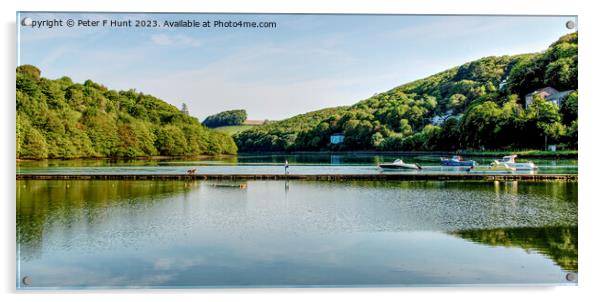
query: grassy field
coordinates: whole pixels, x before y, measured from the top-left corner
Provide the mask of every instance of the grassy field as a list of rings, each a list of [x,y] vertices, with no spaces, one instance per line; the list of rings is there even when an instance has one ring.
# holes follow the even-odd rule
[[[233,135],[239,132],[250,129],[250,128],[257,127],[254,125],[238,125],[236,126],[227,126],[219,127],[212,129],[214,130],[225,133],[229,135]]]

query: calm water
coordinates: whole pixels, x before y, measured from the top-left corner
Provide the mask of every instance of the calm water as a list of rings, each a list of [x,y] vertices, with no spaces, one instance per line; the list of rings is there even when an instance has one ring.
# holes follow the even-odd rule
[[[31,276],[34,282],[28,288],[131,287],[302,286],[358,286],[484,284],[576,284],[565,279],[568,272],[577,272],[577,182],[443,182],[351,181],[347,182],[275,181],[248,181],[245,189],[238,188],[239,183],[195,181],[65,181],[19,180],[17,186],[18,284],[23,276]]]
[[[20,162],[17,166],[17,173],[74,174],[176,174],[186,173],[188,169],[197,168],[197,173],[216,174],[280,174],[284,172],[283,164],[286,159],[290,164],[289,173],[294,174],[367,174],[390,173],[466,173],[466,167],[440,167],[440,155],[430,155],[410,156],[398,154],[344,154],[314,153],[307,154],[240,155],[231,157],[211,158],[200,160],[138,160],[125,161],[121,160],[71,160],[65,161],[57,160]],[[571,173],[576,174],[578,170],[578,161],[571,159],[540,159],[536,158],[527,160],[532,161],[540,168],[530,173]],[[420,171],[407,170],[395,171],[383,171],[377,168],[378,163],[391,162],[399,157],[408,163],[419,163],[424,169]],[[488,157],[470,157],[483,165],[487,165],[497,158]],[[517,173],[525,173],[524,170]]]

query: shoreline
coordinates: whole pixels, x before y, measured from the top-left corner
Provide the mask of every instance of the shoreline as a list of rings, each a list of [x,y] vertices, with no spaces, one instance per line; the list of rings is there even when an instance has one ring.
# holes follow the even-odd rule
[[[370,180],[392,180],[415,181],[446,181],[455,180],[500,181],[505,180],[528,181],[578,181],[578,174],[505,174],[451,174],[441,173],[439,174],[290,174],[286,175],[282,174],[195,174],[191,175],[187,174],[16,174],[16,180],[304,180],[327,181]]]
[[[511,154],[516,154],[521,158],[541,158],[578,159],[578,150],[555,151],[557,152],[534,150],[512,151],[413,151],[386,151],[366,150],[350,151],[302,151],[280,152],[241,152],[237,154],[204,155],[188,156],[159,156],[123,157],[93,157],[71,158],[45,158],[41,159],[25,158],[17,158],[16,162],[62,161],[85,160],[95,161],[110,160],[141,160],[154,161],[180,159],[203,159],[226,158],[233,158],[239,156],[278,155],[376,155],[395,155],[418,156],[424,155],[441,156],[450,156],[454,155],[484,157],[500,157]]]
[[[145,160],[152,161],[161,160],[184,159],[205,159],[224,158],[228,158],[237,156],[237,154],[221,154],[217,155],[206,155],[184,156],[150,156],[128,157],[90,157],[68,158],[42,158],[38,159],[32,158],[17,158],[16,161],[17,163],[22,162],[29,162],[52,161],[74,161],[78,160],[87,161],[101,161],[106,160],[110,161],[117,160]]]
[[[548,158],[571,159],[578,159],[578,150],[556,151],[557,152],[532,150],[514,151],[387,151],[365,150],[359,150],[357,151],[302,151],[280,152],[241,152],[236,155],[256,155],[260,154],[271,155],[285,154],[296,155],[324,155],[328,154],[335,155],[346,155],[350,154],[355,155],[396,155],[419,156],[423,155],[442,156],[451,156],[455,155],[483,157],[500,157],[512,154],[517,154],[521,158]]]

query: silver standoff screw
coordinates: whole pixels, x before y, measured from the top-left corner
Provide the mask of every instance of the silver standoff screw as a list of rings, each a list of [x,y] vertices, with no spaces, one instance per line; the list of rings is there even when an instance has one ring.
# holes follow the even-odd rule
[[[23,26],[31,26],[32,24],[32,19],[28,17],[26,17],[22,19],[21,24]]]
[[[33,280],[32,281],[32,277],[28,276],[24,276],[26,277],[23,277],[22,282],[25,285],[31,285]]]
[[[567,273],[566,275],[566,279],[567,281],[572,282],[576,281],[577,277],[578,276],[574,273]]]
[[[565,25],[567,29],[574,29],[576,25],[574,21],[570,20],[568,21],[567,21]]]

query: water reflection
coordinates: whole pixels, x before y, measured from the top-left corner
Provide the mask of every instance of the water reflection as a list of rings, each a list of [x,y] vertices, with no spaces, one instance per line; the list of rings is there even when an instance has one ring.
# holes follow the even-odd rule
[[[17,231],[17,239],[22,259],[28,259],[39,255],[42,246],[44,234],[62,233],[67,240],[62,243],[71,242],[76,238],[72,237],[72,230],[84,227],[86,232],[93,233],[96,226],[112,221],[108,210],[115,207],[119,208],[151,207],[155,203],[165,201],[171,196],[189,191],[199,186],[199,181],[169,181],[165,182],[147,181],[56,181],[18,181],[16,189],[17,193],[16,213]],[[134,219],[141,217],[134,212],[129,212]],[[184,193],[180,198],[187,198]]]
[[[553,227],[543,227],[535,228],[531,227],[515,228],[509,228],[464,230],[451,233],[452,234],[471,241],[492,246],[519,247],[525,250],[540,253],[547,256],[560,266],[565,270],[574,272],[578,272],[578,230],[576,226],[555,226]]]
[[[577,271],[577,183],[555,182],[347,181],[343,182],[281,181],[216,182],[211,181],[96,181],[17,180],[17,235],[22,273],[35,275],[39,286],[185,286],[260,285],[443,284],[466,283],[557,283],[563,280],[562,270]],[[523,267],[529,270],[516,275]]]

